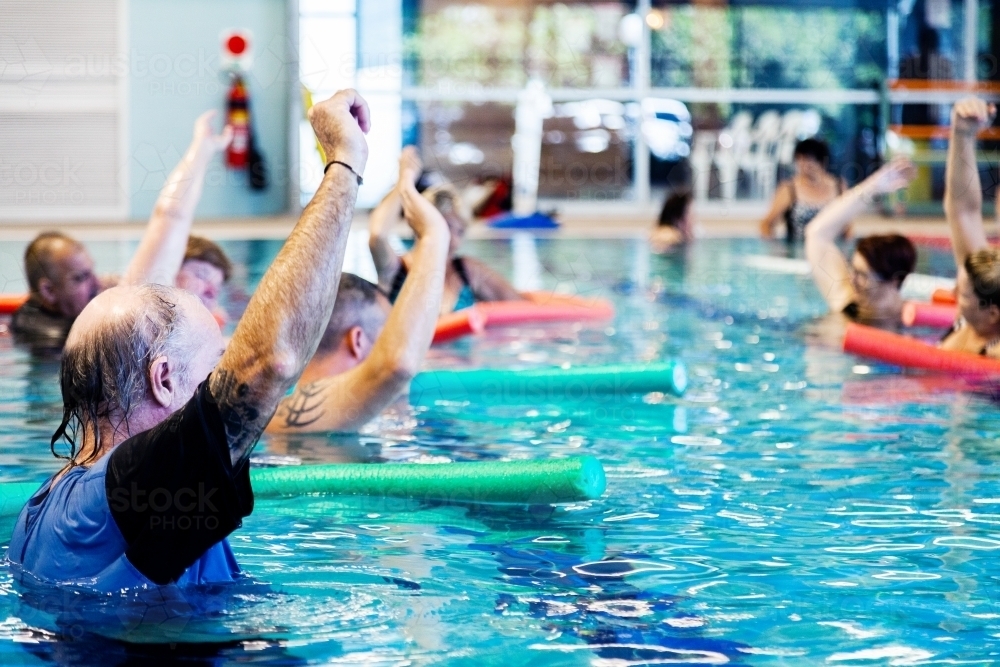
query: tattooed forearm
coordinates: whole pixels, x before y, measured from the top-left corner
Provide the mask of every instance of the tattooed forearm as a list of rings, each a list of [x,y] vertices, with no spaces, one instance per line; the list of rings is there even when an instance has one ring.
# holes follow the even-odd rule
[[[292,395],[283,400],[278,409],[277,418],[285,428],[301,428],[308,427],[324,417],[326,413],[325,404],[325,390],[330,384],[329,380],[320,380],[309,384],[298,387]]]
[[[248,384],[239,380],[234,372],[219,368],[211,375],[209,388],[218,405],[226,431],[232,462],[235,468],[248,457],[263,430],[270,418],[270,414],[263,415],[259,409],[259,399],[254,396]]]
[[[210,387],[224,416],[232,459],[236,463],[247,457],[290,386],[294,384],[313,353],[333,308],[357,190],[357,181],[347,169],[336,169],[329,172],[290,236],[260,283],[213,375]]]

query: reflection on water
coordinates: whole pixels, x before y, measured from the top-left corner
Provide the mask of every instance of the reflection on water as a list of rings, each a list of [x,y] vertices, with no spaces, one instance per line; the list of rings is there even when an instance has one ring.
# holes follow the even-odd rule
[[[262,463],[357,461],[373,462],[520,459],[592,454],[605,462],[609,493],[598,501],[551,507],[458,506],[391,499],[294,498],[262,500],[231,541],[249,579],[225,590],[187,592],[174,599],[100,599],[30,588],[0,568],[0,663],[149,664],[184,657],[188,664],[531,664],[612,666],[662,664],[982,664],[1000,650],[1000,473],[1000,420],[992,397],[953,379],[911,374],[843,355],[835,346],[811,339],[805,325],[825,309],[806,275],[763,271],[741,258],[787,251],[755,240],[708,241],[664,257],[646,257],[637,241],[519,240],[470,243],[470,250],[505,271],[520,265],[533,285],[614,299],[619,313],[612,324],[525,327],[435,349],[428,365],[548,366],[683,358],[691,384],[684,399],[661,392],[577,402],[550,396],[502,405],[460,399],[413,406],[403,400],[361,433],[266,439],[256,452]],[[54,363],[15,348],[0,335],[0,480],[40,480],[57,468],[47,443],[60,415]],[[249,241],[225,245],[243,263],[227,305],[235,316],[279,244]],[[919,271],[946,271],[947,255],[923,253]]]

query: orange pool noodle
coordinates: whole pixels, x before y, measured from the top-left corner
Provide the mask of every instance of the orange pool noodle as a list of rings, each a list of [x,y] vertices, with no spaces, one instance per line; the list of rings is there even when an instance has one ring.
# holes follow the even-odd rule
[[[904,304],[901,317],[902,323],[907,327],[921,326],[946,328],[954,324],[957,314],[957,309],[954,305],[933,303],[930,304],[910,301]]]
[[[0,294],[0,314],[10,314],[17,310],[21,305],[27,301],[28,295],[24,294]]]
[[[946,372],[958,375],[986,376],[1000,378],[1000,361],[971,353],[942,350],[912,338],[898,334],[854,323],[850,323],[847,328],[843,345],[844,351],[898,366]]]
[[[935,304],[957,304],[957,298],[954,291],[941,288],[938,288],[932,293],[931,302]]]

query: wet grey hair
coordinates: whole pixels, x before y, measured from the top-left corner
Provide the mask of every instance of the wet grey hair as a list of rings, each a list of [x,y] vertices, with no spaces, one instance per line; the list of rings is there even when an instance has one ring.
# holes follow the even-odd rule
[[[175,363],[183,363],[177,332],[182,317],[177,305],[182,295],[177,288],[150,284],[137,287],[134,307],[112,317],[64,350],[60,372],[60,380],[64,409],[62,421],[51,440],[51,450],[56,457],[68,459],[71,465],[83,465],[93,460],[102,451],[99,425],[101,419],[110,419],[116,432],[124,425],[127,431],[129,418],[135,406],[144,399],[149,388],[148,371],[153,360],[165,355]],[[98,442],[93,454],[83,461],[75,460],[83,435],[91,431]],[[69,452],[61,455],[56,448],[61,439],[68,445]],[[175,366],[177,372],[183,375],[183,368]]]

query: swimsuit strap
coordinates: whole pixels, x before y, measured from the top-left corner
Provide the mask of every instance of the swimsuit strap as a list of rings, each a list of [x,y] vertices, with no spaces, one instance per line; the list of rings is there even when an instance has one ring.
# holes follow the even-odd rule
[[[943,342],[953,334],[959,331],[964,325],[964,319],[959,315],[955,320],[951,326],[944,334],[941,338],[939,342]]]
[[[794,236],[794,224],[793,213],[797,200],[793,177],[787,181],[791,196],[791,200],[783,215],[786,225],[786,239],[792,240]]]
[[[981,349],[980,354],[982,356],[988,356],[988,352],[994,347],[1000,344],[1000,336],[997,336],[989,342]]]
[[[393,279],[388,297],[391,303],[395,303],[398,296],[407,277],[408,273],[404,263],[400,259],[400,265]]]
[[[462,257],[455,257],[452,261],[452,265],[462,281],[463,285],[471,287],[464,258]]]

